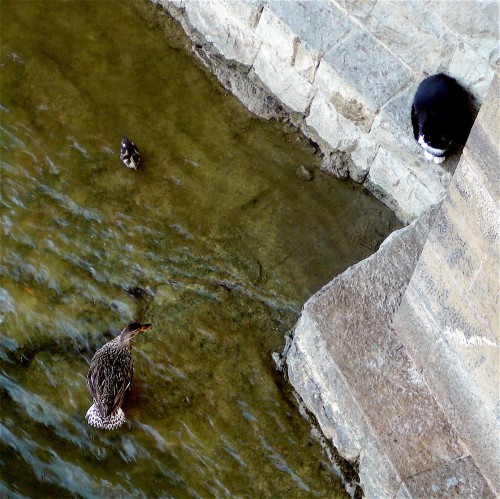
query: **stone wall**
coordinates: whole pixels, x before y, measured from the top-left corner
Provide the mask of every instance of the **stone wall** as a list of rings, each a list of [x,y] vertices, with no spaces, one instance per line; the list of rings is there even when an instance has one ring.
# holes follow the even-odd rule
[[[499,126],[500,86],[498,76],[493,81],[487,98],[479,114],[438,216],[432,229],[394,322],[395,331],[430,386],[437,401],[445,411],[460,437],[496,492],[500,494],[500,439],[498,422],[500,418],[499,355],[500,328],[499,319],[499,191],[500,187]]]
[[[500,491],[499,400],[499,212],[500,160],[498,152],[500,121],[498,110],[500,93],[499,80],[495,77],[487,98],[478,116],[441,208],[422,216],[409,226],[389,236],[377,253],[346,271],[308,300],[297,325],[287,357],[289,379],[310,411],[314,413],[324,433],[347,459],[358,462],[362,487],[368,497],[497,497]]]
[[[390,236],[376,254],[344,272],[307,301],[286,357],[289,379],[307,407],[315,415],[324,434],[345,458],[359,464],[360,483],[367,497],[497,497],[500,493],[498,423],[499,418],[498,311],[499,278],[498,253],[499,126],[498,41],[499,5],[497,1],[401,0],[154,0],[177,18],[193,41],[193,49],[227,87],[260,117],[292,120],[319,145],[325,156],[323,167],[338,176],[347,175],[362,183],[394,209],[403,221],[414,223]],[[411,134],[409,112],[415,89],[424,76],[442,71],[458,78],[483,105],[465,149],[439,166],[425,161]]]
[[[325,155],[324,168],[339,176],[349,176],[358,182],[362,182],[393,209],[403,221],[409,222],[443,198],[458,157],[448,160],[443,167],[425,161],[412,136],[409,117],[411,102],[417,85],[426,75],[444,71],[455,77],[469,89],[481,103],[498,63],[498,2],[494,0],[478,1],[403,0],[152,0],[161,4],[181,21],[188,33],[204,50],[221,55],[229,65],[238,62],[240,73],[244,73],[255,86],[265,88],[262,101],[271,95],[279,99],[291,120],[319,145]],[[221,76],[221,81],[246,103],[249,91],[242,91]]]

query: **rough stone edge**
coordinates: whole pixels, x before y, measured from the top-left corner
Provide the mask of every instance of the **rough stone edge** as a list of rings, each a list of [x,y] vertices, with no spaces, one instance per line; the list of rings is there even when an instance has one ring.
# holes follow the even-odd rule
[[[282,375],[284,381],[287,382],[291,390],[301,416],[309,422],[311,426],[311,434],[320,444],[331,464],[333,472],[341,479],[341,482],[349,496],[354,499],[359,499],[363,497],[363,491],[361,487],[359,476],[359,461],[346,459],[323,433],[321,426],[315,414],[311,412],[301,396],[293,387],[289,380],[287,368],[287,355],[293,343],[294,329],[290,329],[284,336],[285,342],[282,352],[273,352],[272,355],[276,370]]]
[[[321,159],[320,169],[333,177],[344,180],[352,177],[354,181],[366,186],[371,193],[389,207],[404,224],[410,222],[409,217],[397,209],[397,202],[392,200],[390,194],[386,193],[380,194],[376,188],[369,182],[368,171],[361,171],[354,163],[349,154],[339,149],[335,149],[322,139],[314,129],[307,125],[306,120],[309,113],[309,107],[302,113],[293,110],[279,99],[266,85],[255,72],[252,66],[247,66],[237,61],[227,59],[195,28],[190,23],[185,8],[170,1],[164,3],[160,0],[150,0],[156,5],[164,10],[181,25],[191,42],[191,51],[205,68],[213,74],[224,88],[230,92],[251,112],[261,119],[269,120],[273,119],[293,126],[308,139],[315,148]]]
[[[193,53],[198,59],[218,80],[223,87],[237,97],[244,105],[250,111],[260,118],[268,120],[273,119],[292,124],[298,128],[302,126],[303,116],[279,101],[254,72],[251,67],[225,58],[203,35],[190,25],[184,7],[177,7],[173,2],[161,3],[157,0],[151,0],[154,4],[163,9],[175,19],[180,24],[192,43],[191,48]]]
[[[389,497],[412,497],[405,485],[403,478],[399,476],[390,460],[384,453],[383,449],[375,439],[367,436],[371,432],[369,423],[365,418],[360,407],[358,407],[356,430],[348,427],[346,431],[355,435],[354,440],[361,441],[370,448],[359,447],[346,449],[340,441],[336,441],[337,433],[332,425],[328,423],[327,407],[319,390],[301,390],[301,386],[293,382],[297,375],[289,361],[290,357],[294,350],[298,348],[294,341],[295,330],[293,330],[282,354],[282,366],[288,370],[288,378],[302,403],[314,416],[325,438],[338,450],[340,455],[354,467],[359,469],[360,484],[363,491],[369,497],[385,496],[380,494],[381,490],[385,491]],[[427,234],[438,211],[440,206],[432,208],[408,226],[393,233],[384,241],[377,253],[356,265],[367,265],[380,252],[389,251],[398,237],[406,237],[408,231],[414,232],[419,241],[419,247],[414,250],[419,253],[424,245]],[[340,398],[350,398],[353,406],[358,406],[341,374],[339,371],[335,376],[336,388],[344,391]],[[371,482],[366,470],[376,461],[386,481],[385,483]],[[314,296],[310,298],[304,307],[318,295],[325,293],[334,285],[336,280],[350,271],[354,266],[333,280],[325,286]],[[316,381],[303,370],[302,375],[307,378],[307,383],[317,387]],[[358,438],[359,427],[363,433],[363,438]],[[316,359],[318,365],[322,365],[321,359]],[[315,412],[315,405],[320,410]],[[411,275],[407,275],[408,283]],[[317,403],[312,401],[318,399]]]

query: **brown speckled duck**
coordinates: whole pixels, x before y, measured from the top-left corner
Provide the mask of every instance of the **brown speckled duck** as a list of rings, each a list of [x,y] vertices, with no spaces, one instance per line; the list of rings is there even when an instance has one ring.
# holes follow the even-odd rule
[[[93,403],[87,412],[86,417],[90,426],[110,430],[119,428],[125,420],[125,416],[121,407],[125,394],[132,386],[134,371],[134,362],[131,351],[131,340],[139,333],[150,329],[153,325],[134,322],[121,331],[120,335],[107,343],[96,352],[92,359],[87,377],[88,386],[93,398]]]

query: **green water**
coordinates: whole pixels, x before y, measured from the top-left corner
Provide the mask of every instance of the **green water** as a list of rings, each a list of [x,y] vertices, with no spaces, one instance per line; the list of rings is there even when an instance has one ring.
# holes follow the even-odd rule
[[[257,120],[192,60],[181,31],[148,2],[54,2],[1,0],[1,215],[0,350],[1,421],[0,436],[1,495],[5,497],[228,497],[342,497],[345,493],[272,363],[271,353],[283,347],[283,335],[295,324],[303,302],[338,273],[373,252],[398,223],[384,206],[352,184],[339,182],[320,172],[314,148],[289,126]],[[128,421],[119,431],[107,432],[88,428],[84,416],[91,402],[85,379],[93,353],[133,319],[154,324],[154,329],[135,340],[136,375],[134,387],[123,407]],[[126,170],[117,158],[123,134],[135,141],[143,155],[143,170]],[[295,173],[301,163],[315,173],[312,182],[302,181]]]

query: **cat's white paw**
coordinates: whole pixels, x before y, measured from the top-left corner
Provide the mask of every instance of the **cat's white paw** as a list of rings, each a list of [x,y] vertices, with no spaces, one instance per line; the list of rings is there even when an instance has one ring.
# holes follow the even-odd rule
[[[434,155],[433,160],[436,164],[440,164],[445,161],[445,157],[444,156],[440,157],[435,156]]]
[[[430,153],[429,152],[424,150],[424,154],[425,158],[429,161],[433,161],[431,160],[435,159],[435,156],[434,156]]]

